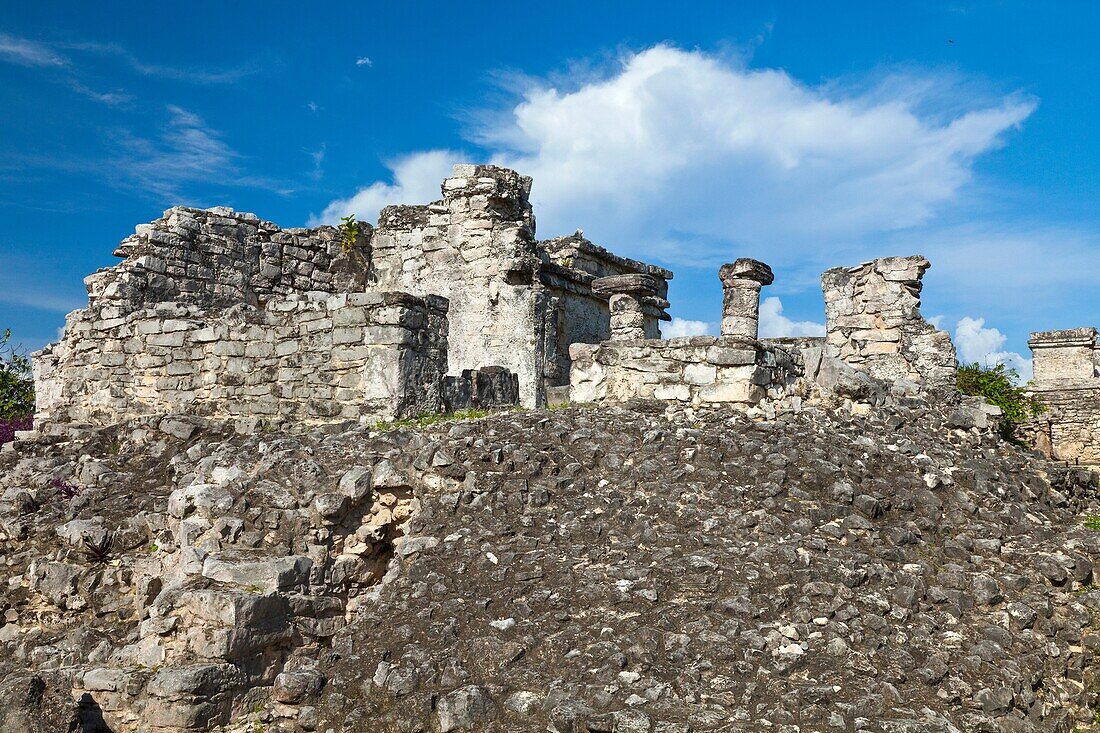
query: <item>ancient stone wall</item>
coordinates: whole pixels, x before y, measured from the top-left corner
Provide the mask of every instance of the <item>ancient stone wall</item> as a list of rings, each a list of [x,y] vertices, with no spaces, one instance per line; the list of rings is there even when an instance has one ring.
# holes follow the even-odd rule
[[[362,252],[344,254],[337,229],[328,226],[315,229],[282,229],[273,223],[260,220],[256,215],[221,207],[205,210],[174,206],[155,221],[137,226],[134,234],[121,242],[114,255],[125,258],[122,263],[99,271],[85,279],[91,307],[112,305],[128,311],[161,302],[195,303],[205,307],[226,307],[237,304],[260,305],[267,299],[299,292],[344,292],[365,289],[366,267]],[[363,228],[361,240],[369,240],[370,227]]]
[[[802,374],[802,362],[798,353],[743,337],[719,337],[697,336],[664,340],[609,341],[596,345],[578,344],[572,345],[571,398],[577,402],[620,402],[634,398],[655,398],[696,404],[711,403],[737,403],[743,405],[755,405],[766,397],[781,398]]]
[[[1024,427],[1023,434],[1027,440],[1051,458],[1075,463],[1100,464],[1100,345],[1097,341],[1097,330],[1091,327],[1032,333],[1029,342],[1033,357],[1034,376],[1028,390],[1047,407],[1044,413]]]
[[[165,303],[130,311],[107,307],[70,313],[63,340],[38,353],[35,360],[39,424],[55,422],[108,424],[137,415],[153,413],[187,413],[213,417],[303,421],[358,419],[383,420],[441,409],[447,345],[446,301],[438,297],[423,299],[400,293],[354,293],[338,295],[299,295],[268,301],[264,310],[241,305],[215,311],[184,303]]]
[[[920,311],[921,278],[931,264],[923,256],[878,258],[855,267],[829,269],[822,276],[827,325],[827,343],[838,350],[840,358],[849,364],[887,382],[908,380],[932,389],[953,389],[955,385],[956,357],[949,335],[937,329],[922,318]]]
[[[577,235],[537,243],[529,197],[531,179],[495,166],[460,165],[442,185],[443,199],[423,206],[390,206],[382,210],[377,228],[362,222],[355,241],[349,246],[340,230],[329,226],[285,230],[256,216],[221,207],[204,210],[176,206],[123,241],[114,253],[125,261],[86,278],[90,306],[80,331],[65,336],[70,352],[83,353],[104,335],[87,324],[113,321],[132,312],[150,308],[176,312],[166,304],[197,307],[204,315],[188,310],[188,317],[218,319],[221,310],[242,306],[264,309],[269,303],[307,293],[347,294],[394,291],[449,299],[449,385],[442,387],[461,402],[467,392],[477,398],[479,370],[499,366],[511,373],[507,381],[493,377],[485,398],[513,395],[515,383],[521,403],[531,406],[544,402],[547,388],[568,384],[568,344],[579,341],[597,342],[608,335],[609,296],[592,293],[593,279],[641,272],[654,277],[655,291],[644,299],[642,316],[650,333],[658,335],[657,322],[666,319],[668,270],[617,256]],[[43,394],[65,391],[70,385],[39,385]],[[54,371],[45,366],[43,380],[53,379]]]
[[[442,201],[420,206],[393,206],[383,209],[369,243],[371,278],[376,287],[442,295],[450,300],[450,368],[453,373],[490,364],[505,366],[519,376],[521,403],[530,406],[544,402],[547,387],[567,384],[569,367],[568,346],[576,341],[597,342],[607,337],[608,300],[591,292],[591,281],[598,277],[635,272],[651,273],[659,279],[658,292],[646,303],[646,316],[655,332],[658,319],[667,320],[665,295],[671,271],[613,255],[578,235],[536,242],[533,212],[528,199],[532,180],[511,170],[492,166],[458,165],[442,187]]]
[[[456,166],[455,175],[443,182],[443,201],[423,206],[393,206],[383,209],[370,243],[371,271],[376,287],[445,296],[451,303],[449,368],[455,373],[491,364],[504,366],[519,375],[523,403],[533,406],[541,395],[542,349],[545,300],[540,299],[534,284],[539,261],[534,236],[534,222],[528,197],[532,180],[510,170],[487,166]]]

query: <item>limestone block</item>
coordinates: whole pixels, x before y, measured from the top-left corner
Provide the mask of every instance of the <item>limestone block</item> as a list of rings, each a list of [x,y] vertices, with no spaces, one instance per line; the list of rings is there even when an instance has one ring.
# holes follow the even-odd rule
[[[700,399],[705,402],[734,402],[750,404],[756,404],[765,397],[765,391],[761,386],[742,381],[734,382],[719,382],[703,387],[699,390]]]
[[[224,550],[208,555],[204,561],[202,571],[203,576],[214,580],[244,587],[257,586],[265,592],[288,590],[307,582],[312,561],[309,557],[298,555],[272,558],[270,554],[262,551],[240,550]]]
[[[684,368],[683,377],[684,381],[688,384],[695,385],[705,385],[710,384],[715,381],[717,374],[717,368],[708,364],[694,363],[688,365]]]

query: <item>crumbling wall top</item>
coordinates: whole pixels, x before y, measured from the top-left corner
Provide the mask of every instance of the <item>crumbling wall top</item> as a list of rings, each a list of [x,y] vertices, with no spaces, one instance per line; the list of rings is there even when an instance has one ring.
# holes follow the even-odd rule
[[[349,257],[342,247],[340,233],[333,227],[284,229],[253,214],[220,207],[201,209],[178,206],[166,210],[161,218],[135,227],[135,233],[121,242],[114,254],[126,259],[114,267],[102,269],[85,279],[91,306],[113,305],[125,310],[168,301],[195,303],[205,307],[226,307],[241,303],[255,306],[270,297],[310,291],[338,292],[362,289],[367,279],[366,266]],[[367,225],[360,229],[360,242],[368,241],[373,230]]]
[[[937,388],[955,388],[956,356],[949,335],[924,320],[920,312],[921,278],[931,265],[926,257],[916,255],[907,257],[891,257],[872,260],[853,267],[832,268],[822,274],[827,324],[827,343],[838,350],[840,358],[854,367],[889,382],[903,379]]]

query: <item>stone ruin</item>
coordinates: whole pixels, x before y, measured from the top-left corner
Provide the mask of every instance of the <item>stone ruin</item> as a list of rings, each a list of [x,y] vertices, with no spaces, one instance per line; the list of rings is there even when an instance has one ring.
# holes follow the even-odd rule
[[[824,272],[825,338],[759,339],[759,292],[775,279],[768,264],[741,258],[719,270],[724,295],[720,335],[661,340],[659,323],[667,319],[669,270],[613,254],[577,234],[537,241],[528,178],[496,166],[459,165],[443,183],[439,202],[384,207],[377,225],[361,224],[352,241],[337,227],[283,229],[256,216],[220,207],[204,210],[176,206],[123,241],[115,252],[124,262],[86,278],[90,304],[68,316],[63,338],[34,356],[39,431],[54,425],[108,424],[139,415],[182,413],[259,425],[345,421],[388,421],[420,414],[514,404],[534,406],[555,402],[620,402],[642,397],[691,404],[726,403],[767,412],[773,403],[791,405],[821,393],[862,403],[880,398],[885,389],[904,394],[954,390],[957,358],[949,336],[920,315],[921,279],[931,264],[921,256],[884,258]],[[1027,432],[1032,442],[1061,460],[1100,461],[1100,385],[1095,328],[1033,334],[1036,368],[1035,392],[1052,409]]]
[[[389,420],[421,413],[512,403],[534,406],[568,390],[569,344],[602,341],[611,335],[608,297],[593,287],[593,280],[626,275],[645,277],[651,291],[639,300],[636,316],[647,334],[656,335],[665,314],[669,270],[614,255],[577,234],[538,242],[529,197],[531,179],[495,166],[459,165],[442,186],[442,199],[427,205],[385,207],[376,226],[361,224],[355,242],[346,242],[335,227],[283,229],[256,216],[220,207],[204,210],[175,206],[151,224],[140,225],[114,252],[125,261],[88,277],[89,307],[69,314],[62,340],[35,355],[39,425],[109,423],[134,415],[176,412],[247,421]]]
[[[721,335],[661,340],[670,271],[611,254],[579,235],[538,242],[528,198],[531,180],[499,167],[459,166],[432,205],[387,207],[348,244],[336,228],[288,229],[225,209],[174,208],[121,243],[122,264],[88,277],[89,306],[69,315],[62,340],[35,355],[39,431],[88,423],[61,442],[40,434],[10,445],[12,470],[0,482],[10,594],[28,598],[0,627],[0,672],[17,665],[20,674],[0,681],[0,729],[6,700],[26,701],[24,665],[71,676],[59,693],[90,701],[121,731],[181,732],[276,721],[302,731],[362,729],[381,710],[396,729],[453,731],[537,716],[557,726],[561,677],[583,670],[603,699],[643,678],[616,661],[651,647],[675,705],[728,721],[764,683],[799,714],[845,709],[865,720],[866,702],[896,697],[979,710],[1014,724],[1017,709],[1045,726],[1061,701],[1083,695],[1080,595],[1093,585],[1093,562],[1048,529],[1068,526],[1095,491],[1072,470],[1056,484],[1028,466],[1033,457],[998,448],[985,424],[957,422],[954,401],[933,399],[954,386],[955,354],[949,338],[919,315],[923,257],[881,259],[825,272],[826,337],[760,339],[759,292],[775,279],[768,264],[745,258],[723,266]],[[1100,372],[1095,329],[1033,334],[1037,392],[1054,408],[1047,418],[1047,453],[1086,460],[1098,453]],[[268,436],[262,423],[370,422],[472,406],[537,405],[564,398],[607,405],[647,397],[669,402],[666,422],[641,411],[576,410],[461,423],[426,433],[346,425]],[[570,730],[687,730],[688,724],[651,725],[632,695],[613,718],[593,715]],[[32,488],[67,475],[89,490],[65,503]],[[833,420],[827,410],[797,410],[807,397],[866,411],[867,420]],[[870,411],[886,393],[927,398]],[[113,545],[119,562],[94,563],[88,552]],[[683,656],[692,644],[722,653],[715,658]],[[753,420],[780,406],[796,411],[776,421]],[[456,659],[494,669],[470,678]],[[619,688],[594,675],[605,661]],[[693,408],[713,404],[739,407],[743,414]],[[573,624],[541,640],[527,632]],[[745,676],[744,659],[764,672]]]
[[[1077,464],[1100,464],[1100,345],[1095,327],[1032,333],[1029,342],[1033,358],[1034,377],[1028,391],[1045,406],[1045,412],[1026,425],[1025,438],[1049,458]]]
[[[771,267],[754,259],[741,259],[722,266],[723,308],[720,335],[660,340],[645,331],[636,315],[641,298],[653,287],[640,276],[598,279],[593,287],[612,296],[612,339],[598,344],[576,343],[572,346],[571,399],[580,402],[619,402],[634,398],[654,398],[695,404],[730,403],[752,408],[772,400],[796,404],[815,390],[856,399],[867,399],[885,383],[905,393],[954,389],[956,361],[949,335],[924,320],[919,312],[922,275],[931,266],[923,256],[878,259],[855,267],[829,270],[822,277],[827,319],[825,338],[758,339],[760,289],[775,280]]]

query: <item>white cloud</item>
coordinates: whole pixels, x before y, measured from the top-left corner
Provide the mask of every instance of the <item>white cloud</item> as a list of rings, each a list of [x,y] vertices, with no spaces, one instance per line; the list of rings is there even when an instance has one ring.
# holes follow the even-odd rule
[[[0,59],[28,67],[63,67],[68,65],[68,60],[56,52],[48,45],[27,39],[20,38],[0,31]]]
[[[372,59],[366,56],[357,58],[356,63],[357,66],[363,66],[372,67],[373,63]]]
[[[376,221],[380,209],[387,205],[399,203],[423,203],[440,199],[442,180],[450,175],[452,166],[464,160],[463,154],[448,150],[433,150],[404,157],[388,164],[392,174],[392,183],[376,182],[361,189],[348,198],[332,201],[319,215],[311,217],[310,226],[322,223],[336,224],[344,215],[355,214],[360,221]]]
[[[168,105],[169,120],[159,139],[141,138],[124,135],[122,142],[126,152],[124,158],[116,162],[119,169],[138,184],[161,196],[169,198],[178,196],[181,184],[198,181],[221,180],[233,175],[239,154],[223,141],[220,134],[207,126],[198,115],[175,105]]]
[[[835,84],[809,86],[776,69],[755,70],[705,53],[660,45],[625,57],[610,75],[558,85],[529,80],[519,103],[510,109],[482,115],[471,137],[491,153],[486,157],[534,177],[533,197],[542,237],[582,228],[592,239],[625,254],[710,267],[729,259],[731,254],[763,256],[773,265],[796,263],[828,239],[835,241],[926,223],[971,178],[974,159],[1001,144],[1002,134],[1020,124],[1035,107],[1034,101],[1010,96],[982,103],[933,79],[893,79],[870,91],[854,92]],[[408,167],[419,155],[438,156],[434,150],[402,159]],[[373,183],[362,189],[384,191],[387,184]]]
[[[996,328],[985,327],[985,319],[967,316],[957,321],[954,340],[960,363],[978,363],[986,367],[1002,363],[1016,370],[1024,383],[1032,378],[1032,361],[1018,353],[1002,350],[1008,338]]]
[[[313,163],[313,168],[310,172],[310,177],[314,180],[319,180],[323,177],[324,173],[323,165],[326,152],[326,144],[322,143],[318,150],[314,151],[307,151]]]
[[[663,338],[667,339],[692,336],[705,335],[714,335],[717,330],[716,324],[701,321],[684,319],[677,317],[673,317],[671,322],[661,325],[661,330]]]
[[[783,306],[779,298],[772,296],[764,299],[760,304],[759,315],[760,313],[759,331],[761,338],[775,338],[801,336],[824,336],[826,332],[825,324],[809,321],[794,321],[783,315]]]

